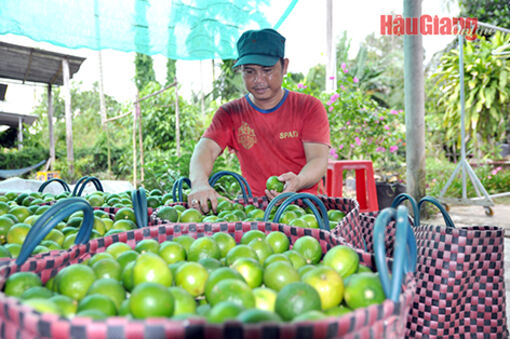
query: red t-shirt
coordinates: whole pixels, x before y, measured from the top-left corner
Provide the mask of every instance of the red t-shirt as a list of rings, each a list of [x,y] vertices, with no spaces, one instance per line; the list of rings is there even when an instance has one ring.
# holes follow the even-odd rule
[[[287,172],[299,173],[306,162],[303,142],[323,143],[329,146],[330,141],[329,124],[326,111],[322,103],[317,99],[311,96],[286,90],[284,96],[277,106],[269,110],[263,110],[256,107],[251,101],[247,95],[239,99],[229,102],[218,109],[214,116],[211,124],[202,137],[213,139],[223,149],[227,146],[235,152],[239,160],[243,176],[246,178],[255,196],[263,196],[267,178],[273,175],[278,176]],[[317,184],[301,191],[317,194]]]

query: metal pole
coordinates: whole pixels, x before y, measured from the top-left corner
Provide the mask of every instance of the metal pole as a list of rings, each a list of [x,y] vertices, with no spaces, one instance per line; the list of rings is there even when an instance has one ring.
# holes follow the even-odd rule
[[[425,194],[426,185],[425,170],[425,133],[424,110],[424,78],[422,34],[404,35],[404,79],[405,101],[406,143],[406,160],[407,168],[406,172],[407,182],[407,192],[417,200],[420,200]],[[411,0],[404,0],[404,17],[414,17],[419,18],[421,15],[421,1]]]
[[[458,37],[459,59],[459,74],[460,96],[461,130],[461,161],[466,161],[465,140],[465,101],[464,74],[463,51],[463,35],[459,33]],[[466,173],[464,165],[462,168],[462,198],[467,200],[466,179]]]

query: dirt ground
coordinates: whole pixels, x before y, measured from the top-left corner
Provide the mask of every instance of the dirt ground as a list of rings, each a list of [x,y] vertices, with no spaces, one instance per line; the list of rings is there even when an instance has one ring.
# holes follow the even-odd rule
[[[510,203],[501,204],[496,202],[496,205],[492,208],[494,212],[494,216],[486,216],[484,207],[475,205],[461,206],[450,206],[449,214],[456,226],[468,226],[485,225],[498,226],[505,229],[505,237],[510,237]],[[438,214],[434,215],[423,221],[423,223],[440,225],[444,223],[442,216],[438,211]]]

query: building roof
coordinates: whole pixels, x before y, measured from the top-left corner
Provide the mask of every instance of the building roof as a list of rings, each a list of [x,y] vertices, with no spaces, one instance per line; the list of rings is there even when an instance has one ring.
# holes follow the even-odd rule
[[[72,78],[73,74],[77,72],[85,58],[71,55],[58,53],[47,51],[41,49],[0,42],[0,78],[12,79],[16,80],[57,85],[63,85],[62,66],[62,59],[66,59],[69,61],[70,77]]]
[[[7,125],[11,127],[17,128],[18,126],[18,119],[21,118],[23,123],[30,125],[38,118],[37,116],[33,115],[17,113],[13,113],[0,111],[0,125]]]

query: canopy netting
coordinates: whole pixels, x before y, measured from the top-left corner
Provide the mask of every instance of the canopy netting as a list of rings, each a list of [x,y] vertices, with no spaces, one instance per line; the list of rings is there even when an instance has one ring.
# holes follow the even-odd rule
[[[0,34],[12,34],[25,36],[37,41],[42,41],[67,48],[110,49],[128,52],[137,52],[149,55],[161,54],[173,59],[190,60],[219,59],[233,59],[237,57],[235,42],[244,30],[273,27],[277,29],[293,9],[298,0],[22,0],[3,0],[0,9]]]

